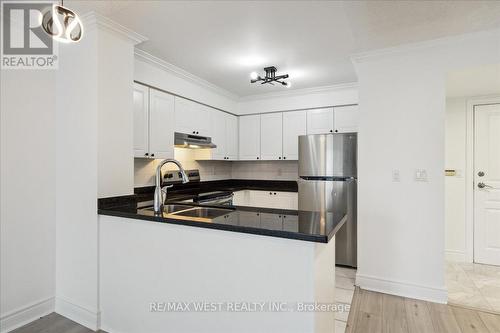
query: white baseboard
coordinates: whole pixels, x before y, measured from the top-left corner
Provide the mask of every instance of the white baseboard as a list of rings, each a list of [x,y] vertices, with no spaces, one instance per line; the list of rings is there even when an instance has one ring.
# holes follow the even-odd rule
[[[54,296],[49,298],[36,302],[22,308],[7,313],[0,318],[0,332],[3,333],[9,332],[15,329],[25,325],[29,323],[53,312],[55,307],[54,302]]]
[[[413,284],[400,281],[393,281],[361,274],[356,274],[356,285],[363,289],[410,298],[445,304],[447,303],[447,296],[448,294],[446,288],[437,288]]]
[[[100,312],[97,312],[78,305],[74,302],[66,298],[61,296],[57,296],[55,300],[55,312],[76,322],[92,330],[97,331],[100,327]]]
[[[462,251],[452,250],[445,250],[445,256],[446,260],[456,262],[468,262],[467,258],[466,253]]]

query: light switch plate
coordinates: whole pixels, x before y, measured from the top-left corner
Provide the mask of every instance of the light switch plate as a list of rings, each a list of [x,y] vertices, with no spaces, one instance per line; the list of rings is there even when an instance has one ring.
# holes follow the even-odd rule
[[[415,181],[422,182],[427,182],[428,180],[427,171],[424,169],[419,169],[415,170],[415,178],[414,176]]]
[[[398,169],[394,169],[392,172],[392,181],[395,182],[400,182],[400,171]]]

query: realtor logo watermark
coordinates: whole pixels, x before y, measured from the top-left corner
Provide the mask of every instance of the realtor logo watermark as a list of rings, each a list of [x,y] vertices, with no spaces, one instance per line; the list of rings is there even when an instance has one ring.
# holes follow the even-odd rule
[[[2,39],[1,48],[1,69],[57,69],[58,62],[57,45],[49,35],[42,29],[43,14],[52,9],[53,2],[2,1],[2,14],[1,35]]]

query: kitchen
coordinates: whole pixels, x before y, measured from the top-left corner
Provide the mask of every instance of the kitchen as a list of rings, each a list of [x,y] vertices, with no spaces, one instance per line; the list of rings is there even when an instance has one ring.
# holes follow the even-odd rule
[[[500,62],[499,5],[493,2],[406,2],[396,6],[390,1],[281,2],[155,1],[66,1],[59,15],[78,15],[84,34],[56,35],[53,39],[82,38],[76,42],[54,42],[57,68],[13,70],[2,62],[1,256],[1,332],[71,331],[142,332],[220,332],[228,331],[316,332],[415,331],[438,332],[451,321],[458,327],[497,327],[497,315],[447,304],[444,189],[446,76],[448,72]],[[51,23],[40,18],[40,35]]]

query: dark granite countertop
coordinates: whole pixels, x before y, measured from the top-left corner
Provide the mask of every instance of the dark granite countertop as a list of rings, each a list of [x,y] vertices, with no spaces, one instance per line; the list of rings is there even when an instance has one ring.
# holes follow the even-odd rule
[[[186,211],[181,216],[165,212],[162,216],[156,216],[151,207],[138,208],[138,202],[152,200],[152,193],[150,188],[138,188],[135,195],[98,199],[98,214],[151,221],[161,223],[167,223],[245,233],[300,240],[323,243],[328,243],[342,226],[346,220],[345,212],[325,213],[302,211],[236,206],[211,206],[192,204],[178,203],[175,208]],[[273,191],[282,191],[297,192],[297,182],[265,181],[245,181],[229,180],[227,181],[201,182],[196,186],[176,185],[169,193],[168,204],[187,199],[198,193],[210,190],[235,191],[247,189]],[[210,207],[220,209],[212,218],[201,218],[195,215],[193,210],[187,211],[191,207]]]
[[[168,200],[173,201],[184,200],[189,199],[202,192],[221,191],[230,191],[234,192],[244,190],[257,190],[270,191],[293,192],[298,192],[298,186],[296,181],[259,180],[248,180],[230,179],[228,180],[207,181],[183,184],[175,184],[172,188],[168,190]],[[145,201],[152,200],[155,186],[147,186],[135,188],[135,193],[138,201]]]

